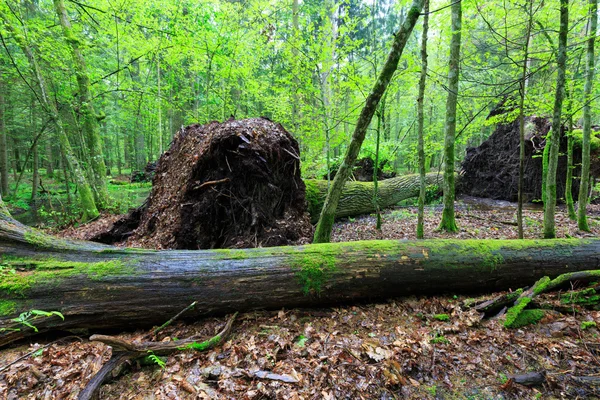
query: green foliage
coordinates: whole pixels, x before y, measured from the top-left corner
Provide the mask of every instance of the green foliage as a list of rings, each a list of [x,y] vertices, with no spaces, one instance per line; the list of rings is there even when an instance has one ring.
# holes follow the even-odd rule
[[[448,321],[450,320],[450,316],[447,314],[436,314],[432,317],[435,319],[439,321]]]
[[[159,366],[159,368],[164,369],[166,368],[166,363],[164,359],[163,358],[156,355],[154,353],[152,350],[148,350],[149,355],[147,357],[148,360],[153,363]]]
[[[390,0],[339,2],[304,1],[295,15],[290,4],[266,0],[238,1],[202,0],[192,4],[187,1],[157,3],[131,0],[124,5],[107,0],[98,0],[84,13],[76,3],[65,2],[73,27],[66,37],[56,27],[56,14],[52,2],[15,2],[10,13],[5,3],[1,6],[12,24],[27,29],[16,33],[33,43],[45,80],[51,83],[49,97],[58,105],[72,147],[88,179],[92,178],[90,145],[81,133],[90,111],[79,103],[78,71],[71,58],[71,44],[78,44],[85,60],[104,149],[104,160],[119,183],[128,174],[159,158],[180,126],[236,117],[245,118],[263,115],[283,124],[299,142],[303,177],[323,177],[327,171],[326,149],[330,147],[330,163],[334,169],[343,155],[366,97],[385,59],[407,6]],[[523,60],[524,27],[528,17],[522,4],[509,2],[503,7],[485,9],[484,15],[471,1],[463,4],[465,16],[462,27],[461,92],[456,141],[457,168],[467,146],[476,146],[486,139],[497,123],[510,123],[515,119],[518,87],[514,84]],[[44,177],[38,207],[31,206],[31,160],[24,162],[34,136],[48,119],[45,109],[30,94],[35,81],[29,73],[27,58],[16,47],[13,35],[7,35],[7,46],[15,63],[4,68],[2,80],[11,86],[5,92],[5,121],[10,157],[27,169],[15,195],[6,199],[13,211],[27,211],[20,216],[28,222],[60,227],[76,223],[85,210],[75,204],[79,193],[72,182],[66,195],[64,180]],[[415,172],[417,163],[415,118],[416,78],[420,70],[418,31],[416,27],[384,98],[380,153],[385,172]],[[427,169],[442,165],[443,142],[447,61],[450,33],[449,10],[429,15],[436,40],[429,47],[429,68],[437,73],[429,76],[424,101],[425,115],[424,128]],[[555,68],[553,60],[558,24],[556,0],[542,7],[534,0],[535,22],[529,51],[537,57],[527,81],[526,115],[551,115],[554,94],[547,83],[554,81]],[[114,183],[107,188],[113,200],[105,205],[109,212],[122,213],[139,204],[143,191],[126,184]],[[583,81],[575,50],[570,50],[568,79],[575,121],[581,117]],[[47,165],[47,144],[54,159],[55,177],[64,175],[59,166],[62,155],[54,133],[48,127],[39,140],[41,165]],[[579,43],[586,24],[587,2],[570,2],[572,28],[568,43]],[[358,157],[373,157],[376,146],[373,123]],[[486,120],[489,111],[503,98],[507,112]],[[438,196],[428,189],[427,202],[436,202]],[[598,138],[592,139],[592,149],[598,148]],[[66,171],[70,181],[74,171]],[[32,208],[39,210],[34,218]]]
[[[33,325],[36,319],[43,318],[48,318],[53,316],[57,316],[64,320],[64,316],[60,312],[56,311],[50,311],[50,312],[39,310],[32,310],[21,313],[18,317],[11,319],[11,321],[38,332],[37,326]],[[21,330],[18,328],[14,328],[10,329],[6,328],[0,328],[0,332],[11,330]]]
[[[581,330],[586,330],[592,328],[596,328],[597,326],[596,322],[594,321],[582,321],[580,327]]]
[[[450,344],[450,342],[448,339],[438,332],[436,332],[434,336],[430,341],[431,344]]]

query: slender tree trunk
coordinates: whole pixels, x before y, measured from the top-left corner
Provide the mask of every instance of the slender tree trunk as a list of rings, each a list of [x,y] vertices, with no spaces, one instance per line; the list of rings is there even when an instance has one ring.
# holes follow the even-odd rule
[[[560,26],[557,59],[557,82],[551,133],[550,142],[547,141],[546,146],[550,146],[548,153],[548,163],[546,181],[546,188],[544,207],[544,238],[553,238],[556,236],[554,219],[555,215],[556,195],[556,179],[558,160],[558,155],[562,123],[561,124],[562,107],[565,91],[566,60],[567,56],[566,52],[568,28],[568,0],[560,0]]]
[[[418,144],[418,167],[420,179],[420,186],[418,204],[417,239],[424,239],[424,207],[426,191],[425,168],[424,135],[424,100],[426,85],[427,70],[428,66],[427,61],[427,42],[429,18],[429,0],[425,0],[423,11],[424,15],[423,22],[423,28],[421,42],[421,68],[418,93],[417,102],[417,122]]]
[[[568,84],[565,84],[565,94],[567,102],[567,119],[566,126],[567,148],[567,167],[565,183],[565,191],[564,195],[569,219],[573,221],[577,221],[577,217],[572,192],[574,163],[573,154],[574,148],[573,127],[574,125],[572,109],[573,100],[574,84],[572,84],[570,89]],[[574,81],[578,79],[582,53],[581,52],[577,58],[577,65],[570,81]]]
[[[10,18],[0,9],[0,18],[5,22],[4,26],[10,32],[25,55],[31,68],[36,85],[38,86],[40,99],[45,110],[49,115],[55,125],[57,137],[62,150],[75,176],[79,194],[81,207],[83,211],[83,219],[85,220],[97,217],[99,215],[90,186],[78,161],[74,154],[55,103],[50,99],[45,81],[42,75],[41,70],[32,49],[25,41],[25,37],[16,31],[12,25]]]
[[[71,26],[64,4],[63,0],[54,0],[55,9],[60,21],[65,39],[70,46],[79,90],[79,101],[83,132],[89,149],[91,163],[94,179],[92,183],[95,189],[96,201],[100,207],[104,207],[108,205],[109,198],[106,183],[106,169],[98,120],[98,116],[94,109],[90,87],[91,85],[87,70],[86,62],[80,49],[80,41],[76,36]]]
[[[565,186],[565,193],[564,193],[569,219],[575,221],[576,219],[576,213],[572,194],[573,174],[574,165],[573,164],[573,156],[574,140],[572,136],[573,126],[573,120],[571,116],[569,116],[566,129],[567,145],[567,166]],[[569,105],[567,108],[569,115],[571,109],[570,105],[571,101],[568,95],[568,100]]]
[[[373,169],[373,202],[375,210],[376,216],[376,229],[381,231],[381,211],[379,205],[378,181],[379,161],[379,153],[380,143],[382,115],[384,111],[382,106],[385,100],[385,95],[383,100],[380,104],[380,108],[377,114],[376,146],[375,155],[375,159]]]
[[[36,201],[39,184],[40,177],[39,172],[39,149],[38,142],[39,140],[35,136],[38,135],[36,123],[36,118],[34,114],[35,106],[35,99],[32,95],[31,99],[30,112],[30,119],[31,131],[34,135],[34,140],[32,151],[33,170],[32,179],[32,186],[31,197],[32,209],[37,217],[37,208]]]
[[[519,239],[524,239],[523,218],[523,201],[524,175],[525,153],[525,115],[524,106],[528,81],[529,53],[529,48],[531,32],[533,21],[533,7],[532,0],[528,4],[528,22],[526,32],[524,54],[520,84],[519,115],[519,167],[518,190],[517,222],[518,226],[518,235]]]
[[[0,194],[7,196],[9,192],[8,179],[9,172],[7,138],[5,120],[5,107],[4,86],[4,82],[0,79]]]
[[[590,231],[587,220],[586,208],[588,201],[588,195],[590,171],[590,149],[591,127],[591,95],[594,76],[595,62],[594,43],[596,39],[597,21],[597,0],[589,0],[589,24],[587,48],[586,76],[584,91],[583,124],[582,155],[582,162],[580,188],[578,199],[578,213],[577,218],[578,224],[578,228],[583,231]]]
[[[38,143],[34,143],[33,148],[33,153],[32,157],[33,165],[32,188],[31,196],[31,200],[33,208],[37,215],[36,199],[37,201],[37,194],[39,187],[40,174],[39,173],[39,158]]]
[[[314,242],[329,242],[337,205],[345,183],[349,177],[353,166],[365,137],[366,132],[382,96],[386,89],[397,66],[405,45],[419,16],[424,0],[414,0],[405,20],[400,30],[395,36],[391,51],[385,64],[362,110],[343,161],[336,175],[330,188],[315,231]]]
[[[296,134],[297,134],[300,119],[299,106],[299,100],[298,91],[300,86],[300,82],[297,75],[298,69],[298,49],[299,25],[298,13],[299,11],[299,0],[292,0],[292,24],[293,44],[292,51],[294,71],[293,84],[294,82],[292,98],[292,125]]]
[[[457,232],[458,230],[455,219],[454,203],[455,195],[455,178],[454,173],[455,151],[456,115],[459,85],[460,61],[462,7],[460,2],[454,2],[451,6],[452,22],[451,24],[452,34],[450,49],[448,83],[448,94],[446,106],[446,112],[444,154],[445,157],[443,201],[444,205],[439,229],[449,232]]]
[[[161,104],[162,106],[161,91],[161,75],[160,60],[160,56],[157,56],[157,80],[158,92],[157,96],[158,108],[158,153],[159,151],[158,157],[162,156],[163,150],[163,138],[162,115],[162,109]]]
[[[46,140],[45,144],[46,160],[45,167],[46,165],[46,175],[49,179],[54,177],[54,160],[52,146],[52,139],[53,133],[52,136]]]

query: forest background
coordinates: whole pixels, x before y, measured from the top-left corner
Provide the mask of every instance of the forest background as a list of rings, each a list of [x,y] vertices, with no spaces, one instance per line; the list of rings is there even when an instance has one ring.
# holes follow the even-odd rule
[[[327,178],[340,163],[364,102],[384,63],[392,41],[411,4],[406,1],[381,0],[313,1],[172,1],[104,0],[93,1],[7,0],[0,5],[2,50],[0,57],[0,183],[3,199],[18,210],[32,208],[61,225],[77,218],[94,218],[98,213],[85,200],[94,197],[96,208],[123,212],[131,204],[114,200],[123,190],[106,178],[143,170],[148,162],[157,160],[181,126],[218,120],[265,116],[284,125],[300,143],[303,177]],[[467,146],[477,146],[488,137],[497,123],[516,120],[524,63],[526,67],[524,115],[552,116],[555,91],[560,1],[519,1],[487,2],[463,0],[462,37],[455,148],[457,169]],[[403,174],[417,171],[417,95],[420,70],[421,27],[418,22],[404,49],[404,54],[372,122],[359,156],[375,158],[376,137],[380,136],[379,159],[383,169]],[[443,161],[448,62],[451,33],[449,2],[431,1],[429,19],[427,88],[424,101],[425,170],[439,169]],[[586,41],[590,35],[587,2],[570,2],[567,56],[567,109],[576,124],[580,122],[584,100]],[[493,118],[486,117],[502,100],[515,110]],[[81,190],[83,180],[90,183],[90,194]],[[598,96],[595,86],[591,98]]]

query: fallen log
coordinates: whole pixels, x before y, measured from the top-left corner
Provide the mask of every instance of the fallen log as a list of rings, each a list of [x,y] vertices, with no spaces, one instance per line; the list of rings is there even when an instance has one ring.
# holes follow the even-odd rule
[[[15,316],[30,310],[58,311],[65,317],[36,315],[25,321],[39,330],[85,328],[93,329],[146,327],[162,323],[195,300],[197,306],[185,315],[192,318],[248,310],[313,306],[418,294],[489,292],[525,286],[544,276],[557,276],[563,273],[600,268],[600,239],[514,240],[438,240],[416,241],[370,241],[267,248],[197,251],[157,251],[112,247],[89,242],[77,242],[51,237],[19,224],[0,211],[0,346],[35,332]]]
[[[336,212],[336,218],[367,214],[377,210],[373,201],[373,182],[348,181],[344,186]],[[395,205],[399,202],[419,195],[420,179],[418,174],[410,174],[383,180],[378,183],[378,205],[380,209]],[[328,183],[324,180],[305,179],[307,204],[312,224],[317,222],[328,191]],[[443,176],[436,172],[426,173],[426,185],[437,185],[441,187],[443,180]]]

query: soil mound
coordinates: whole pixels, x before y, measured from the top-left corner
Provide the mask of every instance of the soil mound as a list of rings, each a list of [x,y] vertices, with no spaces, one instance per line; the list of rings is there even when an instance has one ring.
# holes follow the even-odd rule
[[[468,148],[463,162],[459,186],[460,193],[472,196],[517,202],[518,196],[519,162],[519,119],[509,124],[500,124],[489,138],[478,147],[474,148]],[[533,116],[526,118],[525,125],[524,202],[541,201],[542,195],[542,155],[546,142],[546,137],[551,127],[551,120],[541,117]],[[567,161],[567,139],[563,132],[561,136],[557,173],[557,195],[559,199],[565,196]],[[572,192],[575,201],[579,192],[579,181],[581,161],[581,149],[576,140],[574,147],[573,156],[574,162]],[[598,149],[592,148],[592,161],[591,172],[592,176],[597,176],[600,172],[600,166],[597,155]]]
[[[160,157],[154,176],[152,191],[143,209],[131,213],[98,238],[104,243],[118,241],[129,235],[127,245],[164,249],[193,249],[261,247],[308,243],[313,232],[306,206],[305,187],[300,175],[299,143],[280,125],[265,118],[256,118],[187,126],[177,133],[169,150]]]

